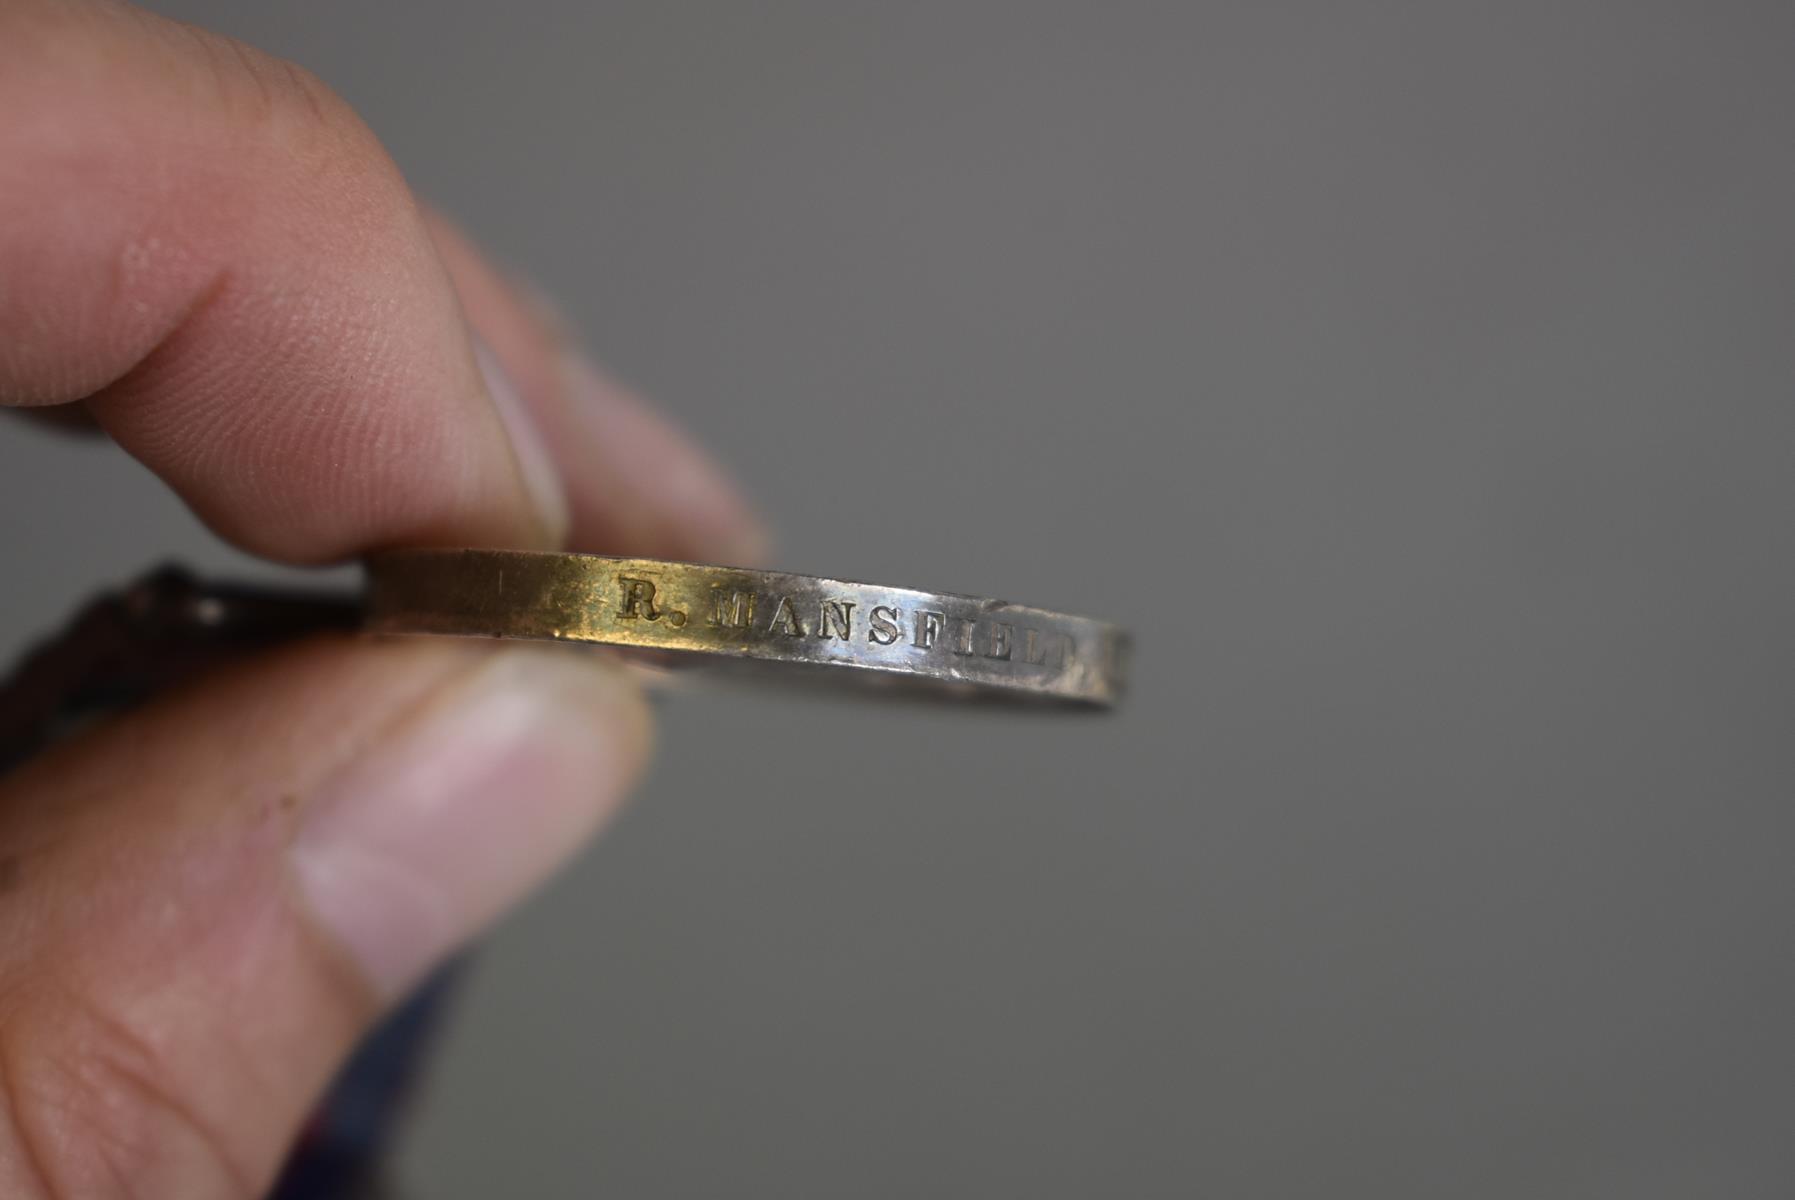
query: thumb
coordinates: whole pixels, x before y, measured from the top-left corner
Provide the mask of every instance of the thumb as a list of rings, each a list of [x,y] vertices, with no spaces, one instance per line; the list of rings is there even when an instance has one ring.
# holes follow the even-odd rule
[[[604,658],[568,649],[424,639],[388,642],[320,638],[229,671],[62,745],[0,782],[0,1196],[253,1196],[265,1189],[307,1108],[364,1029],[415,980],[563,861],[611,809],[643,761],[649,730],[639,694]]]

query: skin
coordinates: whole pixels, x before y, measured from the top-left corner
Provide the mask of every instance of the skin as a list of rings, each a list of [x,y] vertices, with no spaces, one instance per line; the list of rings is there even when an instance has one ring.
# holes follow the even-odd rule
[[[97,427],[162,478],[221,536],[250,551],[293,564],[344,561],[380,547],[423,544],[577,549],[749,562],[760,553],[759,528],[715,467],[660,418],[582,359],[561,324],[413,197],[375,138],[340,99],[301,69],[204,31],[101,0],[0,0],[0,405]],[[423,972],[535,886],[603,823],[646,757],[649,724],[633,684],[598,656],[428,638],[383,643],[336,637],[303,644],[233,668],[61,745],[0,781],[0,1195],[24,1197],[245,1197],[265,1191],[310,1104],[360,1036]],[[3,502],[53,517],[56,497],[9,495]]]

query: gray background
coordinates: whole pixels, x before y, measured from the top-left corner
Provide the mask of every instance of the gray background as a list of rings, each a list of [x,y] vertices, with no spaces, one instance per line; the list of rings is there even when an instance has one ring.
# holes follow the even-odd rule
[[[1115,719],[864,705],[734,690],[670,702],[658,767],[616,833],[491,944],[403,1159],[421,1197],[1787,1196],[1795,1186],[1794,578],[1789,521],[1795,496],[1795,11],[1786,4],[1201,5],[269,4],[185,0],[160,6],[309,64],[359,105],[417,185],[560,299],[609,361],[719,450],[777,524],[782,567],[993,594],[1127,619],[1140,631],[1139,687]],[[0,495],[9,517],[0,624],[8,651],[86,590],[167,554],[236,566],[137,466],[13,424],[0,430]]]

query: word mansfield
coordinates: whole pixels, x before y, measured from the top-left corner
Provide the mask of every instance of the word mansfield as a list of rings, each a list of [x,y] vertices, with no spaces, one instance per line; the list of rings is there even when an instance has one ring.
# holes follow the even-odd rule
[[[1070,637],[1004,621],[989,613],[968,616],[927,609],[910,610],[892,604],[876,604],[867,609],[863,631],[857,631],[857,601],[833,597],[811,600],[780,593],[764,593],[711,584],[711,606],[702,624],[722,636],[733,634],[770,639],[837,639],[851,644],[859,635],[867,646],[890,647],[901,644],[912,650],[1056,667],[1064,664],[1071,654]],[[662,623],[677,631],[688,624],[687,612],[661,603],[655,581],[620,575],[617,620]]]

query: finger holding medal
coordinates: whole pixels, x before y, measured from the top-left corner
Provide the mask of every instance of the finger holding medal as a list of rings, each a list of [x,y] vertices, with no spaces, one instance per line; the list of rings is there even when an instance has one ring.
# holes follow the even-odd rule
[[[0,7],[0,405],[90,418],[234,544],[285,563],[328,563],[400,546],[562,547],[738,562],[759,552],[759,528],[717,468],[658,417],[580,358],[566,334],[442,220],[424,213],[373,136],[342,101],[301,69],[206,32],[100,0],[17,0]],[[239,665],[61,743],[0,780],[0,1066],[0,1193],[11,1196],[247,1197],[267,1188],[310,1105],[361,1033],[429,970],[562,863],[617,805],[647,754],[649,722],[635,684],[602,657],[513,642],[321,636]],[[54,520],[58,497],[39,496],[33,512]]]

